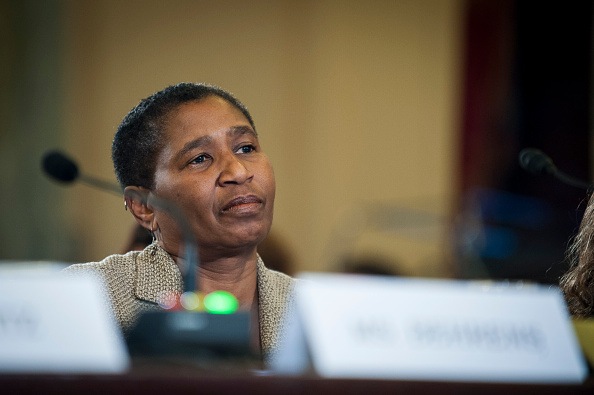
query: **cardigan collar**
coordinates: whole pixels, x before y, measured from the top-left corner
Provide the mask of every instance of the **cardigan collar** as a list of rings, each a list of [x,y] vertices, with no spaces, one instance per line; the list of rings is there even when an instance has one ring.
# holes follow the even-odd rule
[[[183,292],[183,278],[181,273],[177,264],[167,252],[158,244],[154,242],[138,254],[136,258],[136,273],[134,281],[134,293],[136,298],[158,304],[159,296],[165,292],[172,292],[179,293]],[[257,269],[257,284],[259,304],[260,306],[263,300],[269,300],[272,295],[270,295],[269,282],[265,266],[258,254]]]
[[[134,282],[134,294],[136,298],[158,304],[159,296],[166,292],[182,293],[183,289],[183,279],[177,264],[165,250],[155,242],[140,252],[136,258],[136,272]],[[279,299],[272,292],[268,271],[259,255],[258,257],[257,268],[257,281],[260,335],[262,352],[265,356],[278,340],[278,336],[275,332],[270,317],[274,316],[272,301]]]
[[[152,302],[157,303],[161,295],[166,292],[182,293],[183,289],[183,279],[180,271],[176,263],[166,251],[155,242],[153,242],[136,257],[136,273],[134,281],[134,293],[136,298]]]

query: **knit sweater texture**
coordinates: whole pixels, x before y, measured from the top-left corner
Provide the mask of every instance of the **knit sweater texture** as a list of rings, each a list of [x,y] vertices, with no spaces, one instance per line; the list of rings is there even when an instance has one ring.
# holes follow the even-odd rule
[[[105,286],[105,299],[113,313],[113,317],[126,335],[136,322],[142,311],[159,310],[158,299],[168,292],[182,293],[183,288],[183,279],[178,266],[169,254],[157,244],[153,243],[142,251],[134,251],[121,255],[112,255],[99,262],[94,262],[71,265],[63,271],[68,274],[87,273],[97,274]],[[292,291],[295,280],[284,274],[267,268],[258,255],[257,270],[257,285],[259,309],[260,341],[264,359],[268,360],[279,347],[285,328],[285,318],[292,305]]]

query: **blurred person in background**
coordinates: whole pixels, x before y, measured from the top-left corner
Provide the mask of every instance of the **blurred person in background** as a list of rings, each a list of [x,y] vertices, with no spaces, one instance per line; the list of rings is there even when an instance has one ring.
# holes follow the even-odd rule
[[[579,231],[573,240],[568,250],[567,256],[570,264],[569,270],[561,277],[560,286],[566,299],[571,315],[577,318],[590,318],[594,316],[594,193],[589,201],[580,225]]]

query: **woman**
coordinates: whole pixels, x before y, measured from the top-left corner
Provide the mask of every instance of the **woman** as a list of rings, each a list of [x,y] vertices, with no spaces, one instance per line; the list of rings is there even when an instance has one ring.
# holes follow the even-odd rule
[[[182,272],[184,268],[184,236],[177,221],[153,202],[165,200],[174,203],[185,215],[197,242],[200,264],[198,269],[199,289],[206,294],[216,290],[228,291],[237,297],[240,309],[251,311],[254,344],[266,357],[277,347],[283,319],[290,297],[293,280],[286,275],[267,269],[257,253],[257,246],[268,234],[272,222],[275,191],[275,182],[272,166],[261,148],[253,121],[247,109],[229,93],[210,85],[185,83],[166,88],[141,101],[123,120],[116,133],[112,147],[112,158],[117,178],[124,191],[125,205],[139,224],[153,234],[154,242],[144,250],[109,256],[101,262],[73,265],[67,271],[92,271],[100,274],[107,286],[115,314],[125,333],[133,326],[140,312],[157,308],[158,299],[166,292],[182,292]]]
[[[584,214],[579,231],[568,251],[568,256],[570,264],[570,268],[566,274],[561,278],[560,285],[564,293],[570,312],[574,317],[581,318],[594,317],[594,195],[592,195]]]

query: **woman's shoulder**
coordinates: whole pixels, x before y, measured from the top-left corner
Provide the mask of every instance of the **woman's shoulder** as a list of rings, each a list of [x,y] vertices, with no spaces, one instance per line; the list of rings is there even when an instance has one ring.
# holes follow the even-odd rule
[[[262,259],[258,256],[258,276],[260,280],[265,282],[269,285],[278,287],[285,288],[289,291],[294,285],[296,280],[292,277],[284,273],[267,268],[264,263]]]
[[[73,264],[63,269],[63,272],[67,274],[76,274],[89,273],[104,274],[115,271],[123,272],[132,267],[133,267],[136,258],[140,253],[140,251],[131,251],[125,254],[114,254],[109,256],[98,262],[92,262]]]

